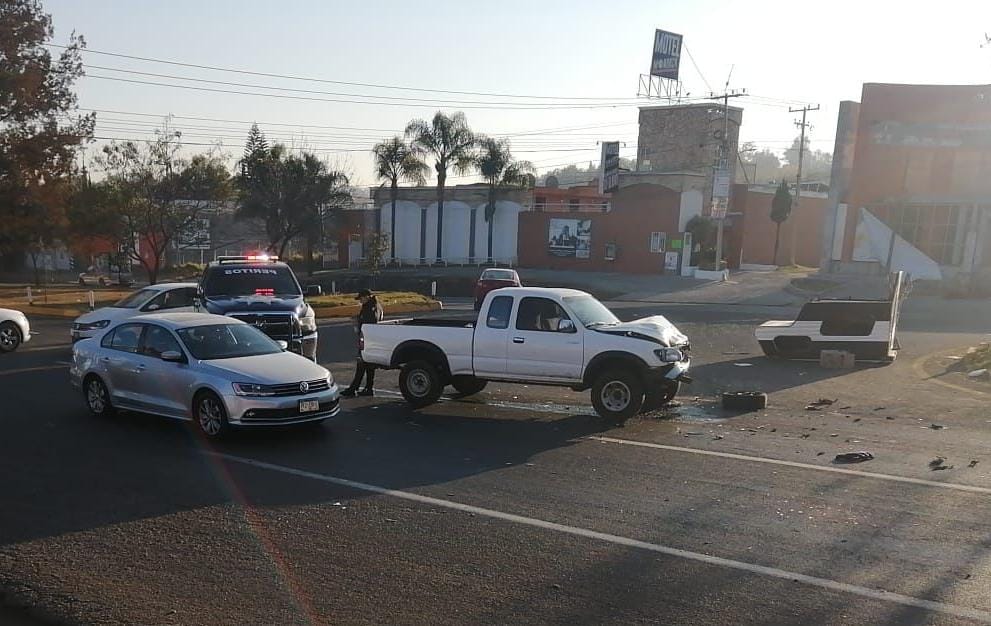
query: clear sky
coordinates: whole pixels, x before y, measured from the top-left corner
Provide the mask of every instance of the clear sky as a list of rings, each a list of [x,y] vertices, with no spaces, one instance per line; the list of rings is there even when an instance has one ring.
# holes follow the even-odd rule
[[[836,0],[820,3],[774,0],[728,1],[612,0],[608,2],[531,0],[465,1],[214,0],[151,2],[127,0],[42,0],[56,26],[56,43],[65,43],[72,29],[85,36],[92,50],[277,74],[394,86],[549,97],[524,99],[408,91],[243,75],[90,54],[84,56],[90,75],[256,92],[265,90],[128,74],[95,67],[312,91],[392,97],[399,107],[206,92],[86,77],[79,83],[80,107],[150,115],[98,114],[97,136],[145,138],[165,114],[213,119],[173,121],[187,143],[222,141],[232,155],[240,154],[249,121],[256,120],[271,138],[322,151],[329,162],[349,170],[356,185],[373,184],[368,150],[374,142],[402,130],[411,118],[431,116],[436,109],[464,110],[474,130],[491,134],[510,134],[516,156],[534,161],[539,169],[598,159],[597,140],[624,140],[623,156],[635,156],[638,77],[648,69],[655,27],[680,33],[701,74],[684,54],[680,69],[685,91],[697,97],[722,88],[732,67],[730,86],[762,98],[734,101],[745,108],[741,138],[775,150],[785,149],[797,132],[787,105],[764,98],[819,104],[822,110],[811,115],[813,148],[831,151],[839,100],[859,100],[863,82],[991,84],[991,48],[980,48],[986,32],[991,32],[991,0],[946,0],[936,3],[877,0]],[[553,106],[610,102],[609,108],[491,109],[472,101]],[[327,99],[362,98],[271,90],[267,93]],[[591,126],[546,135],[521,132]]]

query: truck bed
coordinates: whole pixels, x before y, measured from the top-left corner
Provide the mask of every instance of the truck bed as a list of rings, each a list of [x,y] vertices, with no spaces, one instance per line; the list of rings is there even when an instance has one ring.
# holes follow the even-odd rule
[[[477,322],[476,318],[465,318],[461,319],[451,318],[416,318],[412,319],[404,319],[381,322],[379,324],[388,325],[416,326],[425,327],[467,328],[473,328]]]

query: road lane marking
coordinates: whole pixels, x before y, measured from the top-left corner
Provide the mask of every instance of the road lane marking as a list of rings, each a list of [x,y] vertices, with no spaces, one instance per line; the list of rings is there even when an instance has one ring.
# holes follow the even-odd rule
[[[65,363],[67,364],[60,364],[41,366],[31,367],[9,370],[0,370],[0,376],[10,375],[30,372],[47,370],[68,368],[71,364]]]
[[[505,521],[662,554],[674,557],[804,584],[834,591],[984,622],[991,624],[991,612],[939,602],[798,573],[789,571],[681,549],[621,536],[461,503],[400,490],[393,489],[224,453],[204,452],[204,453],[227,461],[358,490]]]
[[[805,463],[694,448],[668,445],[599,436],[590,436],[585,439],[606,443],[626,445],[702,455],[737,460],[756,462],[856,476],[898,482],[976,493],[991,495],[991,488],[953,483],[947,483],[915,478]]]

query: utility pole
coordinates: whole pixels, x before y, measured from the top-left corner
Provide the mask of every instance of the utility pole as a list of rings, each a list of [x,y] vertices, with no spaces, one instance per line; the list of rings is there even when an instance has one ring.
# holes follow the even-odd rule
[[[796,184],[795,199],[793,205],[791,214],[793,217],[790,232],[790,250],[789,259],[792,266],[796,264],[795,252],[797,235],[797,212],[799,207],[805,142],[807,128],[811,129],[811,125],[807,124],[806,120],[808,111],[819,111],[819,105],[813,106],[806,105],[800,108],[789,108],[789,113],[802,112],[802,122],[795,121],[795,125],[800,127],[801,131],[800,138],[798,167],[796,179]]]
[[[723,128],[718,161],[714,168],[710,215],[717,220],[717,236],[715,266],[716,270],[722,270],[724,224],[729,200],[729,189],[719,189],[720,195],[716,196],[717,188],[717,177],[728,176],[729,168],[729,112],[728,103],[729,99],[746,95],[746,89],[730,90],[728,86],[732,71],[732,67],[722,94],[711,94],[709,100],[723,100]]]

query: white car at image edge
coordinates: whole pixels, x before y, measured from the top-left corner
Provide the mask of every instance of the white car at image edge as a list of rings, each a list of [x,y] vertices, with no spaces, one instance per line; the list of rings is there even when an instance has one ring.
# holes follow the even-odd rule
[[[94,336],[100,333],[113,323],[137,316],[153,313],[172,312],[193,312],[197,289],[197,283],[160,283],[136,290],[113,305],[104,307],[85,313],[74,320],[70,332],[72,342]]]
[[[24,313],[16,310],[0,308],[0,352],[7,353],[15,351],[22,343],[29,341],[31,336],[29,323],[27,318]]]

